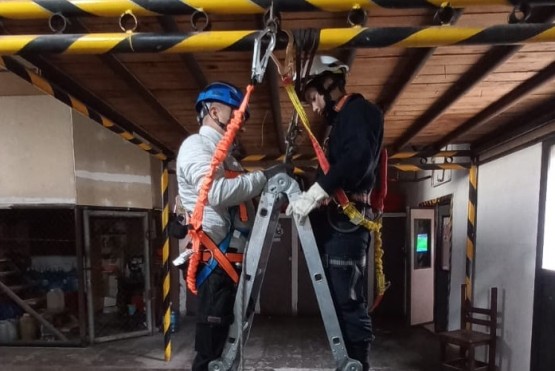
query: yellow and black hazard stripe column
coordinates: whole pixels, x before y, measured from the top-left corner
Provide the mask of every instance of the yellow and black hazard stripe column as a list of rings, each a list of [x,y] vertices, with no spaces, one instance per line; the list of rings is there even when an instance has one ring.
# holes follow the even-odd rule
[[[163,160],[162,178],[161,181],[162,203],[162,213],[161,217],[162,223],[162,234],[163,242],[162,253],[163,275],[163,323],[164,345],[164,359],[168,362],[171,358],[171,333],[170,329],[171,315],[170,284],[170,264],[169,260],[170,252],[170,247],[168,226],[169,222],[169,204],[168,187],[169,181],[168,162]]]
[[[10,57],[0,56],[0,69],[3,68],[12,72],[36,87],[40,90],[53,97],[106,128],[117,134],[125,140],[137,146],[160,160],[166,160],[167,156],[160,150],[153,148],[151,144],[136,136],[132,133],[122,128],[78,99],[70,95],[63,90],[47,81],[47,80],[22,65]]]
[[[474,271],[475,266],[476,238],[476,224],[477,202],[477,182],[478,168],[475,160],[469,170],[469,188],[468,211],[467,231],[466,252],[465,278],[466,288],[466,298],[472,300],[473,293]]]

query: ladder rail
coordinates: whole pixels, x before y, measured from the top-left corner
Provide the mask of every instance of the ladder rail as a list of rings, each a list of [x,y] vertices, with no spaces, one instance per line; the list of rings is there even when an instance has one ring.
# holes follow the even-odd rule
[[[292,201],[298,198],[301,193],[298,183],[287,174],[278,174],[269,180],[262,193],[251,235],[247,244],[245,252],[243,269],[241,274],[234,305],[234,321],[230,327],[228,338],[221,357],[209,363],[209,371],[220,371],[237,370],[241,360],[238,355],[243,346],[247,343],[254,316],[254,305],[258,300],[272,245],[274,235],[278,224],[281,207],[286,200]],[[359,362],[348,357],[341,330],[312,228],[308,218],[302,222],[294,215],[294,220],[318,303],[331,351],[338,371],[362,371],[362,366]]]

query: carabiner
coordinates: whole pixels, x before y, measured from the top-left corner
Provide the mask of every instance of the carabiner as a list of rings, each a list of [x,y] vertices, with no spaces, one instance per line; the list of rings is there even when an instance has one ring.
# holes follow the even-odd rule
[[[262,83],[263,78],[267,67],[268,61],[275,48],[276,44],[276,32],[271,29],[268,26],[265,30],[260,32],[256,38],[254,43],[254,47],[252,65],[252,72],[251,79],[253,83]],[[263,56],[261,57],[262,40],[269,35],[270,39]]]

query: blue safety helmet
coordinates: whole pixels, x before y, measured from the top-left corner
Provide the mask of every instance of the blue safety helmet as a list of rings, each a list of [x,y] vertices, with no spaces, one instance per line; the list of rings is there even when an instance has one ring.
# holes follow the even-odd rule
[[[194,107],[199,115],[199,124],[204,116],[202,113],[206,106],[206,103],[213,102],[218,102],[229,106],[235,109],[239,108],[243,100],[244,96],[242,92],[235,86],[229,83],[218,81],[220,82],[214,82],[208,85],[202,90],[198,96]],[[250,116],[248,106],[244,116],[246,121]]]

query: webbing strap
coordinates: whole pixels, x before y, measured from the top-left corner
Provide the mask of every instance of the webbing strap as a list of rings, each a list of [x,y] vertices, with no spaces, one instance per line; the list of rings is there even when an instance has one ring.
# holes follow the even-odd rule
[[[239,279],[239,275],[231,263],[226,257],[224,253],[210,238],[202,231],[200,231],[201,237],[200,235],[202,245],[206,248],[212,253],[214,259],[212,271],[215,267],[216,263],[219,264],[235,283],[238,283]],[[208,277],[211,272],[210,271],[204,279]],[[229,246],[229,240],[225,249]],[[208,264],[203,270],[209,267]],[[197,279],[197,288],[198,286],[198,277]],[[231,239],[231,233],[229,239]]]
[[[216,267],[218,263],[212,250],[209,250],[211,257],[208,262],[197,275],[196,284],[198,288],[210,275]],[[228,232],[228,235],[224,239],[218,246],[218,250],[225,254],[229,246],[232,234]],[[205,233],[204,235],[205,237],[211,240]],[[206,245],[202,240],[201,242],[205,247]],[[224,258],[229,261],[225,255],[224,254]],[[202,259],[204,262],[204,253]]]

